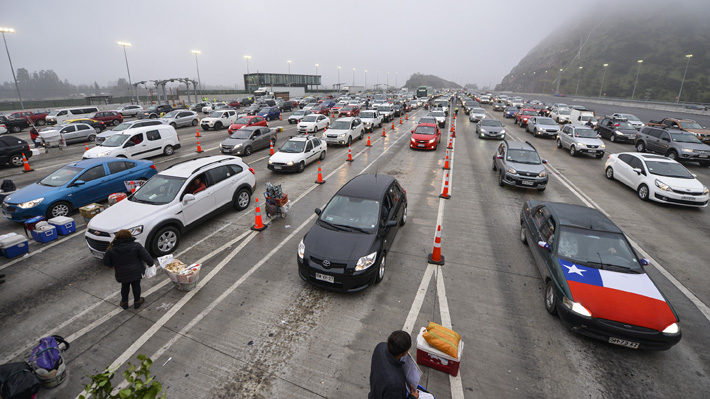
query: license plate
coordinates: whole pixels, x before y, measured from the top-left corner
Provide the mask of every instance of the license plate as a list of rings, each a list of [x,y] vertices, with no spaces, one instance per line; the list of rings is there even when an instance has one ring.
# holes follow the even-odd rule
[[[639,343],[620,339],[614,337],[610,337],[609,339],[609,343],[634,349],[636,349],[639,347]]]
[[[535,183],[533,181],[529,180],[523,180],[522,183],[523,185],[527,185],[531,186]]]
[[[93,256],[99,259],[103,259],[104,255],[104,253],[99,251],[93,250],[95,249],[90,248],[90,252],[91,252]]]
[[[681,196],[682,201],[683,200],[690,201],[694,201],[695,199],[694,197],[690,196]]]
[[[334,277],[332,276],[319,273],[316,273],[315,276],[316,279],[322,281],[328,282],[330,283],[334,283]]]
[[[276,170],[280,170],[283,168],[280,166],[274,166],[274,169]]]
[[[708,158],[709,155],[707,154],[700,154],[699,157],[702,158]]]
[[[594,149],[588,149],[588,152],[590,153],[594,153],[598,150]]]
[[[425,144],[418,144],[418,147],[425,147]]]

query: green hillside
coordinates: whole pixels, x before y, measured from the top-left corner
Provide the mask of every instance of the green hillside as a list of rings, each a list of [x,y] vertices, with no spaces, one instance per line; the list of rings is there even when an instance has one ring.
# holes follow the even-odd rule
[[[453,88],[461,88],[460,85],[443,79],[433,75],[426,75],[418,73],[415,73],[408,79],[404,86],[410,90],[414,90],[420,86],[429,86],[434,89]]]
[[[687,63],[688,68],[681,96],[682,102],[710,102],[710,82],[707,73],[710,62],[710,49],[706,46],[710,39],[710,24],[706,23],[710,11],[710,1],[685,0],[674,2],[648,2],[616,5],[610,8],[592,8],[544,39],[523,58],[503,79],[495,90],[555,93],[560,69],[563,69],[558,92],[574,96],[579,82],[579,96],[598,96],[604,79],[603,96],[619,98],[631,98],[637,74],[638,80],[634,98],[664,101],[674,101],[678,94]],[[603,64],[608,64],[605,75]],[[693,54],[689,60],[686,54]]]

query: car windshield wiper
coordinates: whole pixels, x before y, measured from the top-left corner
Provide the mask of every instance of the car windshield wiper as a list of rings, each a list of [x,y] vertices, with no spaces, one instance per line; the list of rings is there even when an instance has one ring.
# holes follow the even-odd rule
[[[342,225],[338,224],[339,225],[333,225],[335,226],[345,228],[356,231],[364,233],[368,233],[367,231],[362,228],[353,226],[346,225]]]
[[[322,219],[319,219],[319,221],[337,230],[345,231],[347,230],[342,227],[346,227],[341,225],[331,223]]]
[[[625,272],[637,274],[641,273],[639,271],[631,268],[631,267],[619,265],[610,264],[606,264],[604,265],[608,268],[615,268],[623,270]]]

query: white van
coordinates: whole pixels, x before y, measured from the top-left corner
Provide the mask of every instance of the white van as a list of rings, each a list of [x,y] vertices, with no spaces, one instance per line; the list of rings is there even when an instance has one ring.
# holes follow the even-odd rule
[[[46,117],[46,123],[52,125],[63,122],[70,119],[76,119],[84,117],[89,114],[91,114],[99,111],[98,107],[92,106],[86,106],[88,107],[65,108],[61,109],[57,109],[49,113]]]
[[[595,127],[597,122],[594,111],[586,109],[572,109],[569,116],[569,120],[572,124],[581,125],[585,125],[590,119]]]
[[[179,149],[181,145],[175,128],[169,125],[156,125],[132,129],[128,129],[111,136],[99,145],[85,152],[82,159],[102,157],[122,157],[136,159],[142,159],[162,154],[167,155],[172,155],[175,149]]]

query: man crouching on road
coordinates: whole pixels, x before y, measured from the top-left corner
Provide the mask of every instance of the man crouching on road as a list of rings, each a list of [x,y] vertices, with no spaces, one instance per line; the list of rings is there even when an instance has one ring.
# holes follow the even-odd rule
[[[408,352],[411,347],[411,337],[406,331],[395,331],[390,334],[386,343],[382,342],[377,345],[372,355],[370,379],[370,391],[368,395],[368,399],[417,399],[419,395],[416,387],[409,386],[410,394],[407,393],[407,384],[403,367],[401,360]]]

